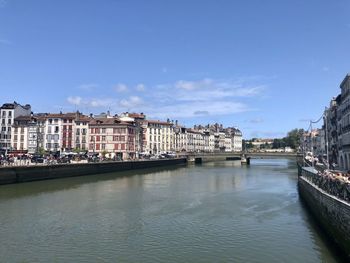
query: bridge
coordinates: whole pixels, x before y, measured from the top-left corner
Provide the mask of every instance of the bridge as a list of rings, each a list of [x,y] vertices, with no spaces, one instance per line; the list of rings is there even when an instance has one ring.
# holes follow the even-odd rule
[[[190,162],[195,162],[197,163],[213,161],[232,160],[240,160],[243,153],[244,152],[226,152],[208,153],[204,153],[200,152],[196,153],[192,152],[185,152],[183,153],[179,153],[178,156],[181,157],[188,158],[186,159]],[[244,153],[244,154],[246,158],[255,159],[268,159],[291,158],[297,158],[297,153],[275,152],[247,152],[249,153]]]

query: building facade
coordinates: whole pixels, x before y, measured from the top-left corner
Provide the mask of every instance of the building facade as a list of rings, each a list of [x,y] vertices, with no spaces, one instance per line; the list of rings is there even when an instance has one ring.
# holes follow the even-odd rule
[[[31,106],[28,104],[24,105],[24,106],[17,103],[18,102],[15,102],[11,103],[7,103],[3,104],[0,108],[0,116],[1,120],[0,125],[0,148],[2,151],[6,151],[11,150],[12,128],[13,123],[14,125],[14,119],[20,116],[30,116],[31,114]]]
[[[340,105],[337,110],[338,124],[338,134],[339,164],[340,168],[344,170],[350,170],[350,75],[348,74],[344,79],[340,85],[341,93],[341,101]]]

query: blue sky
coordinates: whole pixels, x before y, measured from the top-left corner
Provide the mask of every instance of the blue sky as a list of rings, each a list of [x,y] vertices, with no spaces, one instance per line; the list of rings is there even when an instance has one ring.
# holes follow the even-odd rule
[[[15,101],[25,104],[30,102],[35,112],[81,111],[85,113],[98,113],[109,110],[113,113],[128,112],[145,112],[148,118],[177,120],[186,126],[218,122],[228,126],[238,126],[243,132],[245,138],[260,137],[283,137],[291,128],[308,128],[306,120],[318,118],[333,96],[340,94],[339,84],[349,71],[350,41],[350,0],[243,0],[239,1],[227,0],[161,0],[80,0],[0,0],[0,103]]]

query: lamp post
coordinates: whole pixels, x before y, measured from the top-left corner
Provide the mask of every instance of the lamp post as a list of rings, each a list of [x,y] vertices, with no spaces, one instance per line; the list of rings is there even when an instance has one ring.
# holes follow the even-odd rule
[[[325,129],[325,133],[326,147],[326,151],[327,165],[327,169],[329,169],[329,151],[328,146],[329,148],[328,141],[328,123],[327,116],[328,118],[327,110],[327,106],[325,109],[324,115]]]

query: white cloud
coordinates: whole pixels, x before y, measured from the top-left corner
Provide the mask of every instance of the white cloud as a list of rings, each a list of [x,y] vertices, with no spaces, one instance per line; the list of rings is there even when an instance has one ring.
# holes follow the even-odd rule
[[[71,96],[67,98],[67,100],[69,104],[76,105],[76,106],[81,105],[82,99],[82,98],[78,96],[72,97],[74,96]]]
[[[202,116],[211,116],[226,115],[238,113],[242,112],[251,111],[248,106],[244,104],[239,102],[218,101],[214,101],[207,104],[200,102],[188,102],[177,104],[168,104],[157,105],[157,107],[151,107],[144,111],[150,116],[155,117],[162,119],[168,118],[192,118]]]
[[[159,100],[166,101],[180,100],[183,101],[208,101],[226,99],[231,99],[241,97],[255,97],[260,95],[267,88],[263,85],[245,86],[244,84],[240,83],[230,80],[216,80],[207,78],[202,80],[194,81],[188,81],[182,80],[178,81],[173,84],[158,85],[155,94]]]
[[[107,99],[92,99],[88,101],[87,100],[87,105],[93,107],[97,108],[100,107],[108,107],[112,105],[114,103],[111,100]]]
[[[119,103],[120,106],[124,108],[133,109],[143,104],[143,102],[141,98],[137,96],[132,96],[127,99],[122,99]]]
[[[115,86],[114,88],[115,90],[116,91],[120,93],[129,91],[128,90],[128,89],[127,85],[123,84],[124,83],[120,83],[116,85]]]
[[[99,87],[99,85],[94,83],[91,83],[87,84],[83,84],[78,87],[78,89],[86,91],[90,91],[94,90]]]
[[[126,109],[130,111],[140,112],[144,112],[151,118],[163,119],[170,118],[176,119],[181,118],[194,118],[203,117],[212,118],[215,116],[229,115],[251,111],[257,111],[253,103],[256,98],[262,98],[265,94],[266,86],[262,85],[252,85],[255,81],[248,81],[249,85],[241,81],[205,78],[197,81],[181,80],[166,84],[153,86],[146,89],[150,92],[141,92],[145,90],[145,85],[141,83],[130,89],[124,84],[119,84],[115,87],[116,91],[125,92],[130,96],[122,96],[119,100],[110,98],[90,98],[70,97],[68,101],[70,104],[98,108],[112,108],[117,112],[121,112]],[[257,123],[263,121],[260,119],[256,119],[251,121]]]
[[[136,86],[136,90],[141,92],[145,91],[146,88],[144,84],[139,84]]]
[[[254,124],[262,123],[265,121],[261,118],[256,118],[254,119],[248,120],[248,122]]]
[[[177,82],[176,82],[174,86],[178,89],[190,90],[201,89],[207,88],[213,85],[213,80],[209,79],[202,79],[204,80],[194,81],[187,81],[181,80]]]
[[[116,101],[106,98],[84,98],[77,96],[71,96],[67,98],[68,103],[72,105],[79,106],[91,107],[96,108],[107,107],[111,107],[115,105],[116,105]]]

